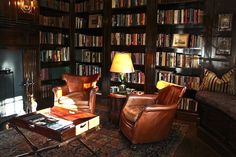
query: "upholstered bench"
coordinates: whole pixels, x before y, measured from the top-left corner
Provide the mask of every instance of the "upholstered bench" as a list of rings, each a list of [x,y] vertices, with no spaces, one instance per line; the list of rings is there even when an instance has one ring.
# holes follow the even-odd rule
[[[236,96],[232,95],[230,95],[222,93],[213,92],[205,91],[200,91],[196,93],[196,98],[200,104],[209,105],[207,106],[212,107],[219,110],[231,118],[231,119],[236,120]]]
[[[217,150],[221,153],[227,156],[235,156],[236,154],[236,96],[227,94],[214,92],[204,91],[199,91],[196,95],[196,99],[199,103],[199,112],[200,118],[199,127],[199,136],[203,136],[203,132],[204,134],[204,140],[208,139],[209,142]],[[211,141],[209,141],[210,138]]]

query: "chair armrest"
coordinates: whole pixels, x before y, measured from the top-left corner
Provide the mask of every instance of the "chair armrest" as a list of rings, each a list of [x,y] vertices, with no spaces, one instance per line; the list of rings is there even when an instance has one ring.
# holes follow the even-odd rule
[[[135,106],[144,105],[151,104],[155,104],[155,102],[157,98],[158,95],[156,94],[144,94],[140,95],[136,94],[130,94],[127,99],[125,107],[126,105],[129,106]]]
[[[61,96],[66,95],[69,93],[69,90],[67,85],[62,85],[64,86],[59,86],[53,87],[52,92],[53,90],[54,96],[55,101],[57,101]]]
[[[150,112],[154,111],[167,110],[172,110],[177,109],[177,104],[165,105],[157,104],[153,104],[155,105],[146,105],[144,109],[144,111]]]
[[[85,90],[87,93],[91,93],[92,95],[92,93],[96,94],[96,92],[97,92],[99,88],[97,87],[91,87]]]
[[[96,105],[96,92],[97,92],[99,88],[97,87],[93,87],[86,89],[86,93],[88,97],[88,103],[91,113],[95,113]]]

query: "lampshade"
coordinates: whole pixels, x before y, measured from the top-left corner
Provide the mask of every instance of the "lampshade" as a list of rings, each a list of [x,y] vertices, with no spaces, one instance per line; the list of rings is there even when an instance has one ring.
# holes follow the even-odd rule
[[[110,72],[123,73],[130,73],[134,72],[134,69],[133,64],[131,59],[131,55],[128,53],[124,53],[116,52],[114,57],[112,63],[110,70]]]

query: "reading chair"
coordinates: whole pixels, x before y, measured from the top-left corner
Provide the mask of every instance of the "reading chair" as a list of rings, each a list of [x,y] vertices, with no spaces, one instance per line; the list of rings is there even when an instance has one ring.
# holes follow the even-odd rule
[[[173,121],[176,113],[177,106],[186,90],[186,88],[175,84],[162,81],[157,82],[157,87],[159,90],[158,94],[129,95],[122,111],[120,119],[120,128],[122,133],[130,140],[132,144],[139,144],[153,142],[158,141],[164,139],[168,136]]]
[[[88,112],[93,113],[95,112],[96,102],[96,93],[98,90],[98,86],[97,88],[96,84],[100,76],[99,74],[92,75],[88,76],[81,76],[69,74],[64,74],[62,78],[64,80],[66,84],[62,86],[58,86],[53,88],[54,98],[54,106],[57,106],[74,110],[82,110]]]

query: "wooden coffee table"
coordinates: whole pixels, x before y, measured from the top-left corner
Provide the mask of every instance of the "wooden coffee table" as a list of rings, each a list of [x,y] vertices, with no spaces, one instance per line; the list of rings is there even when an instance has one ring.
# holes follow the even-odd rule
[[[81,111],[74,111],[67,109],[59,107],[53,106],[55,107],[44,109],[39,111],[16,117],[10,120],[10,126],[16,129],[17,132],[23,136],[25,140],[31,147],[32,151],[17,156],[36,155],[40,156],[40,152],[60,147],[76,139],[77,139],[90,151],[96,156],[96,154],[84,143],[80,139],[82,133],[86,133],[94,129],[98,129],[100,121],[99,116],[89,113]],[[58,142],[57,144],[42,148],[39,148],[32,143],[24,134],[18,127],[26,129],[44,136],[51,140],[54,140]]]

